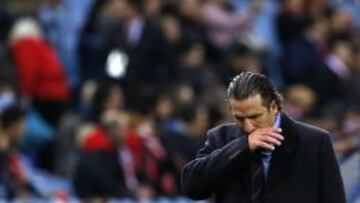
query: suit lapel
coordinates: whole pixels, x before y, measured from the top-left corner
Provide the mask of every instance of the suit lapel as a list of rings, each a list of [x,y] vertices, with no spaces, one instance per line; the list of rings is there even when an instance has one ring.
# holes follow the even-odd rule
[[[283,132],[284,140],[281,146],[279,147],[273,152],[269,170],[267,179],[266,186],[271,188],[273,184],[279,181],[285,180],[290,173],[292,168],[296,152],[298,141],[298,135],[294,126],[295,122],[284,114],[281,114],[282,118],[281,125]]]

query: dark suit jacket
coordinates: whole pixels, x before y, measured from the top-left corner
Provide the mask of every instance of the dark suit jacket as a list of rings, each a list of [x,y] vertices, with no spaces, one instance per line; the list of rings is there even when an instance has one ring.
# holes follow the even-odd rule
[[[315,127],[295,121],[282,114],[283,117],[281,125],[285,139],[281,146],[277,147],[273,154],[264,192],[264,203],[346,203],[345,198],[343,185],[328,133],[325,131]],[[249,150],[247,137],[243,135],[235,124],[229,124],[217,127],[209,131],[205,145],[199,152],[196,159],[190,162],[183,168],[182,175],[182,186],[186,195],[194,199],[206,199],[214,194],[215,202],[232,203],[250,203],[249,196],[249,163],[253,155]]]
[[[149,20],[144,20],[144,24],[141,31],[141,37],[135,45],[131,45],[126,42],[124,44],[124,51],[128,54],[129,58],[129,63],[127,68],[127,72],[125,78],[126,82],[133,84],[142,83],[149,85],[156,85],[160,86],[164,84],[166,77],[170,77],[166,59],[165,40],[163,33],[159,25]]]
[[[171,79],[173,76],[165,48],[166,46],[165,39],[162,30],[158,24],[149,20],[145,20],[141,32],[141,36],[136,44],[132,45],[125,41],[123,48],[129,58],[129,63],[127,66],[127,71],[125,76],[122,80],[121,83],[124,88],[124,90],[127,107],[132,110],[144,112],[148,112],[154,102],[154,98],[156,98],[158,93],[168,86],[173,80]]]

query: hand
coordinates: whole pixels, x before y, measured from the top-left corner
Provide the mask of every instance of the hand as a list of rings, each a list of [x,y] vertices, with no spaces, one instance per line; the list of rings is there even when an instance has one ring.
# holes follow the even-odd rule
[[[275,146],[280,146],[282,141],[284,140],[284,137],[279,133],[283,132],[278,128],[263,128],[261,129],[257,129],[252,132],[248,136],[249,147],[251,151],[254,151],[258,149],[263,149],[273,151],[275,148]]]

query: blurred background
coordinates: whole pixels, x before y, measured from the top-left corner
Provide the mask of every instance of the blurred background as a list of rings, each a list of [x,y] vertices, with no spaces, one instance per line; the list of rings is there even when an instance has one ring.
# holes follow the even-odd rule
[[[5,201],[46,202],[192,202],[181,195],[179,184],[179,174],[183,165],[194,157],[203,144],[207,130],[217,124],[232,121],[225,95],[227,86],[232,77],[243,71],[260,72],[268,76],[285,97],[285,112],[292,117],[329,130],[342,172],[349,203],[360,202],[360,20],[360,0],[25,0],[0,0],[0,199]]]

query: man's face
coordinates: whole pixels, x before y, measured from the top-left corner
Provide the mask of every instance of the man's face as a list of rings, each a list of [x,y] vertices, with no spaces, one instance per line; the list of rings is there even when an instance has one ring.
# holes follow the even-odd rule
[[[10,128],[10,132],[11,138],[10,136],[10,141],[12,145],[16,145],[20,142],[23,137],[26,127],[25,121],[24,119],[20,119],[20,120],[13,124]]]
[[[271,104],[270,107],[264,106],[260,94],[255,94],[243,100],[230,99],[230,107],[234,117],[242,131],[246,134],[249,134],[255,130],[255,129],[268,127],[272,127],[274,122],[276,113],[278,112],[278,108],[274,100]]]
[[[131,14],[131,13],[133,10],[133,9],[126,0],[111,0],[106,6],[105,8],[106,12],[115,16],[117,16],[121,19],[119,20],[127,20]]]

